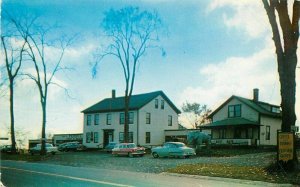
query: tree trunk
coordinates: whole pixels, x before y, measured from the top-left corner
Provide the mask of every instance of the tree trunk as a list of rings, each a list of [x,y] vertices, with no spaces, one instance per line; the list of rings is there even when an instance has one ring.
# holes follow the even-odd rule
[[[280,77],[281,95],[282,120],[282,124],[281,128],[282,132],[291,132],[291,127],[295,125],[296,117],[295,111],[296,91],[296,71],[297,59],[296,50],[292,51],[290,51],[286,52],[283,59],[282,60],[278,60],[278,69]],[[294,146],[293,159],[287,162],[280,162],[281,166],[287,171],[292,171],[297,168],[298,164],[298,160],[297,156],[296,147]],[[296,143],[294,139],[294,144]]]
[[[124,124],[124,143],[128,143],[129,141],[128,137],[129,131],[129,123],[128,125],[129,121],[129,103],[130,99],[128,95],[126,93],[125,96],[125,110],[124,115],[125,119]]]
[[[14,120],[14,90],[13,79],[10,78],[10,86],[9,84],[10,90],[10,110],[11,124],[10,129],[11,131],[10,135],[11,133],[11,137],[12,153],[15,154],[16,152],[16,144],[15,137]]]
[[[296,52],[294,53],[286,54],[285,57],[284,61],[278,61],[278,69],[280,76],[281,100],[282,99],[281,103],[282,111],[282,131],[285,132],[290,132],[291,130],[291,126],[294,126],[296,121],[295,108],[296,83],[295,79],[296,75],[296,71],[297,59]]]
[[[39,154],[43,155],[46,155],[46,132],[45,134],[46,130],[46,98],[43,98],[45,99],[41,102],[42,108],[42,114],[43,112],[42,116],[43,114],[42,121],[42,140],[41,153]]]

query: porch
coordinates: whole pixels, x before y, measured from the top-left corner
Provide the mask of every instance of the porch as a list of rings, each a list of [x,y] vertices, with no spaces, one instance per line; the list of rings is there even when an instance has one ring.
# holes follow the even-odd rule
[[[230,118],[223,120],[214,122],[200,127],[203,129],[210,129],[211,131],[211,139],[212,137],[211,143],[217,145],[249,145],[247,146],[259,145],[259,138],[260,124],[257,123],[243,118]]]

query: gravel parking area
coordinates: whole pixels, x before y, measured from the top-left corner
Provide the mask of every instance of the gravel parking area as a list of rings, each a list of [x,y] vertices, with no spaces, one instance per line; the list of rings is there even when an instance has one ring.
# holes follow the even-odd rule
[[[257,153],[255,154],[249,154],[231,157],[193,157],[188,159],[172,158],[162,158],[154,159],[149,153],[143,157],[136,157],[132,158],[126,157],[115,157],[108,153],[97,151],[91,152],[72,152],[60,153],[56,155],[50,157],[49,159],[42,161],[48,163],[66,165],[80,167],[93,167],[97,168],[118,170],[131,171],[151,173],[159,173],[182,164],[205,163],[224,163],[236,165],[247,166],[265,166],[276,159],[276,152]]]

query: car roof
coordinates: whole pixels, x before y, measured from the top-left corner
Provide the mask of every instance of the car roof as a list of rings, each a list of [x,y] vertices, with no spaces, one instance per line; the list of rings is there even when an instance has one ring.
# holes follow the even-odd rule
[[[119,145],[131,145],[136,143],[119,143]]]
[[[184,145],[182,144],[186,145],[184,143],[180,142],[165,142],[166,145],[167,143],[170,144],[179,144]]]

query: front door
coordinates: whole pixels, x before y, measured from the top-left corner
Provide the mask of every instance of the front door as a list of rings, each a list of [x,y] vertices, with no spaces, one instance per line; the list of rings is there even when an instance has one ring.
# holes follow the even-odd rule
[[[113,142],[114,140],[113,134],[113,130],[104,130],[103,143],[105,148],[106,144],[107,146],[109,142]]]

